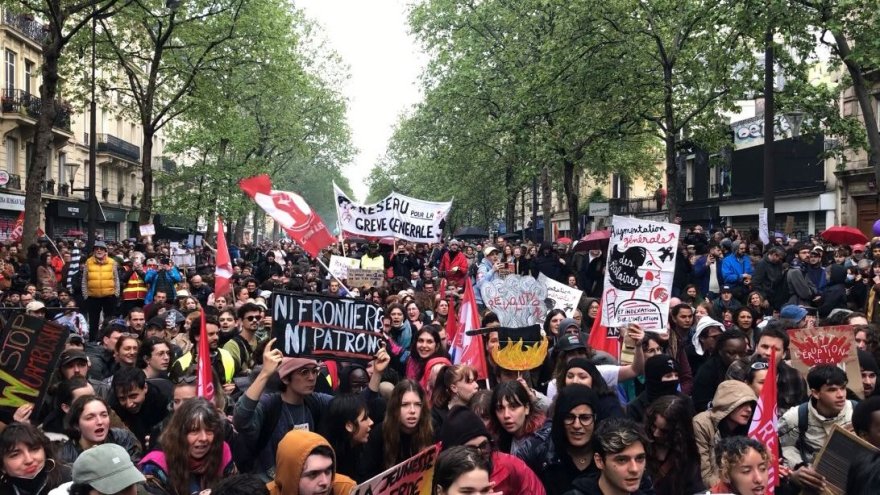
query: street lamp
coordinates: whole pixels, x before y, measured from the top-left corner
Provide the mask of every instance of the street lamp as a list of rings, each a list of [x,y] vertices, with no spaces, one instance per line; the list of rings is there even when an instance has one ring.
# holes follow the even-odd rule
[[[805,113],[799,109],[795,109],[785,113],[785,117],[791,129],[792,137],[797,139],[800,135],[801,127],[805,117]]]
[[[79,164],[75,162],[66,162],[65,165],[67,177],[69,177],[70,186],[70,190],[71,194],[82,191],[88,191],[88,188],[76,189],[74,187],[76,175],[79,168]]]

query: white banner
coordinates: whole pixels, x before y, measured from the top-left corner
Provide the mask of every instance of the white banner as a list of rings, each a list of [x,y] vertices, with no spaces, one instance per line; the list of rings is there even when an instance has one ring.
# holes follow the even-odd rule
[[[548,307],[552,304],[552,309],[559,309],[563,310],[567,318],[573,318],[581,298],[583,292],[577,288],[573,288],[552,279],[541,273],[538,278],[538,282],[544,285],[547,289],[545,302]]]
[[[360,259],[350,258],[335,255],[331,255],[330,262],[328,267],[330,272],[339,279],[348,279],[348,271],[351,267],[355,269],[360,268]]]
[[[392,237],[414,242],[440,242],[447,218],[452,202],[429,202],[394,193],[373,204],[355,204],[334,183],[334,193],[338,219],[341,229],[347,233],[355,236],[376,237]]]
[[[768,214],[768,208],[761,208],[758,210],[759,222],[759,237],[762,242],[765,246],[769,245],[770,241],[769,237]]]
[[[611,235],[604,284],[602,311],[602,324],[609,327],[618,327],[637,322],[644,330],[666,333],[666,328],[680,229],[679,225],[628,217],[614,216],[612,220]]]

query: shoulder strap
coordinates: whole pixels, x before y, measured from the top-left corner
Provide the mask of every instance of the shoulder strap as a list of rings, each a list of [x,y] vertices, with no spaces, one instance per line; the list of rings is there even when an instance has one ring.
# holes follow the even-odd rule
[[[803,462],[807,462],[807,455],[812,454],[813,450],[806,444],[806,433],[808,429],[808,403],[802,403],[798,408],[798,437],[796,441],[795,446],[798,450],[801,456]]]

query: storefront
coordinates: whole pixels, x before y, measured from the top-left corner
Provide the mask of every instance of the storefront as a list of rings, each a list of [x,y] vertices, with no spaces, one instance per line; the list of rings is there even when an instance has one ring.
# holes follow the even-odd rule
[[[4,193],[0,193],[0,242],[6,242],[9,238],[15,228],[16,223],[19,216],[24,209],[25,196]]]
[[[88,206],[87,202],[83,201],[76,202],[62,201],[50,201],[47,207],[46,222],[46,231],[51,238],[68,237],[83,233],[84,224],[87,218]]]
[[[127,212],[124,210],[103,207],[103,211],[105,222],[100,222],[100,217],[98,226],[96,230],[97,237],[107,241],[116,241],[120,239],[120,224],[126,225]]]

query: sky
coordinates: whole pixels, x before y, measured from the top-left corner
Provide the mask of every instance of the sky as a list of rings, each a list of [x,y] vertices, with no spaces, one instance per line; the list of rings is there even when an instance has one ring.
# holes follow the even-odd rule
[[[353,143],[358,152],[352,164],[346,168],[345,173],[358,200],[365,201],[368,191],[366,180],[373,166],[384,153],[395,124],[402,112],[422,99],[417,79],[428,60],[413,37],[409,35],[406,17],[406,1],[399,0],[294,0],[294,5],[322,26],[323,35],[332,49],[337,52],[349,69],[350,78],[343,87],[344,95],[348,100],[348,122],[351,129]]]

